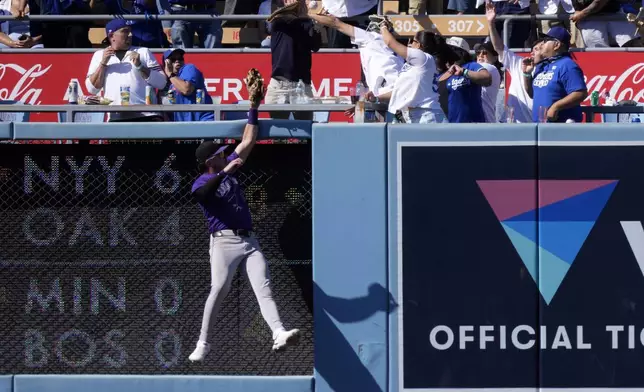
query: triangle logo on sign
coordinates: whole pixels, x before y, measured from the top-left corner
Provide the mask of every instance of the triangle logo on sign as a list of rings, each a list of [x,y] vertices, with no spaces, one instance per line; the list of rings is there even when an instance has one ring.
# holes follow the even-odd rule
[[[547,304],[551,302],[617,184],[617,180],[484,180],[477,183],[531,276],[536,283],[542,296]]]

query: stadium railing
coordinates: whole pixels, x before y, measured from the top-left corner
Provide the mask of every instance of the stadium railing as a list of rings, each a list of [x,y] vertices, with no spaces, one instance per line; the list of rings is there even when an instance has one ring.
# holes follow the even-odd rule
[[[404,37],[412,36],[417,32],[423,30],[433,30],[445,36],[476,37],[483,37],[489,34],[485,15],[387,15],[393,22],[394,29],[399,36]],[[135,20],[155,20],[166,21],[179,20],[194,21],[215,20],[264,21],[269,15],[195,15],[177,14],[171,15],[167,14],[159,15],[113,15],[104,14],[100,15],[29,15],[22,20],[45,21],[106,21],[114,19]],[[518,21],[568,20],[568,15],[501,15],[496,18],[504,22],[504,31],[503,36],[504,44],[508,47],[508,25],[513,22]],[[625,21],[625,15],[607,15],[605,16],[594,16],[587,19],[595,21]],[[14,20],[12,15],[0,15],[0,21]],[[622,48],[628,50],[641,51],[643,48]],[[360,20],[365,20],[365,17],[356,17],[347,19]],[[635,32],[635,25],[632,26]]]

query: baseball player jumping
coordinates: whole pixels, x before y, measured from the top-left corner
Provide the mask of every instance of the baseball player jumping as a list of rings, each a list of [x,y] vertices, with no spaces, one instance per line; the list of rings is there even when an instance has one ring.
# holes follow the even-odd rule
[[[206,218],[210,234],[211,289],[205,305],[200,336],[195,349],[189,357],[189,361],[202,361],[211,349],[208,342],[209,334],[222,303],[229,291],[236,270],[240,265],[246,270],[250,283],[258,301],[263,318],[272,330],[273,343],[272,350],[280,350],[299,343],[299,329],[285,330],[272,295],[267,262],[252,231],[252,221],[250,211],[235,173],[244,163],[256,142],[258,127],[258,108],[265,92],[261,76],[257,70],[251,69],[245,81],[249,92],[251,106],[241,142],[229,156],[225,157],[226,145],[220,146],[210,141],[203,142],[196,150],[196,157],[202,173],[193,184],[192,193],[198,202]]]

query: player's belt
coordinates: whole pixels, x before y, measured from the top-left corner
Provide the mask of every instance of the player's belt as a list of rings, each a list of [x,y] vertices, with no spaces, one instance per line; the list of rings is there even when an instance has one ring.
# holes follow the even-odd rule
[[[225,229],[227,230],[222,230],[212,233],[213,237],[232,236],[250,237],[254,233],[250,230],[242,229]]]

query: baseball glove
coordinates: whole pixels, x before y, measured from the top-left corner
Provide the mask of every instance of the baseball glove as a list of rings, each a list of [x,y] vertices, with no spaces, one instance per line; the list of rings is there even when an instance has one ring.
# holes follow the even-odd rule
[[[248,72],[246,77],[244,81],[247,87],[249,94],[249,99],[251,102],[252,106],[258,106],[263,99],[265,94],[265,89],[263,79],[259,71],[255,68],[251,68]]]
[[[276,10],[267,18],[267,22],[271,22],[275,19],[280,18],[290,18],[288,19],[298,18],[300,6],[299,2],[295,2],[280,8]]]

